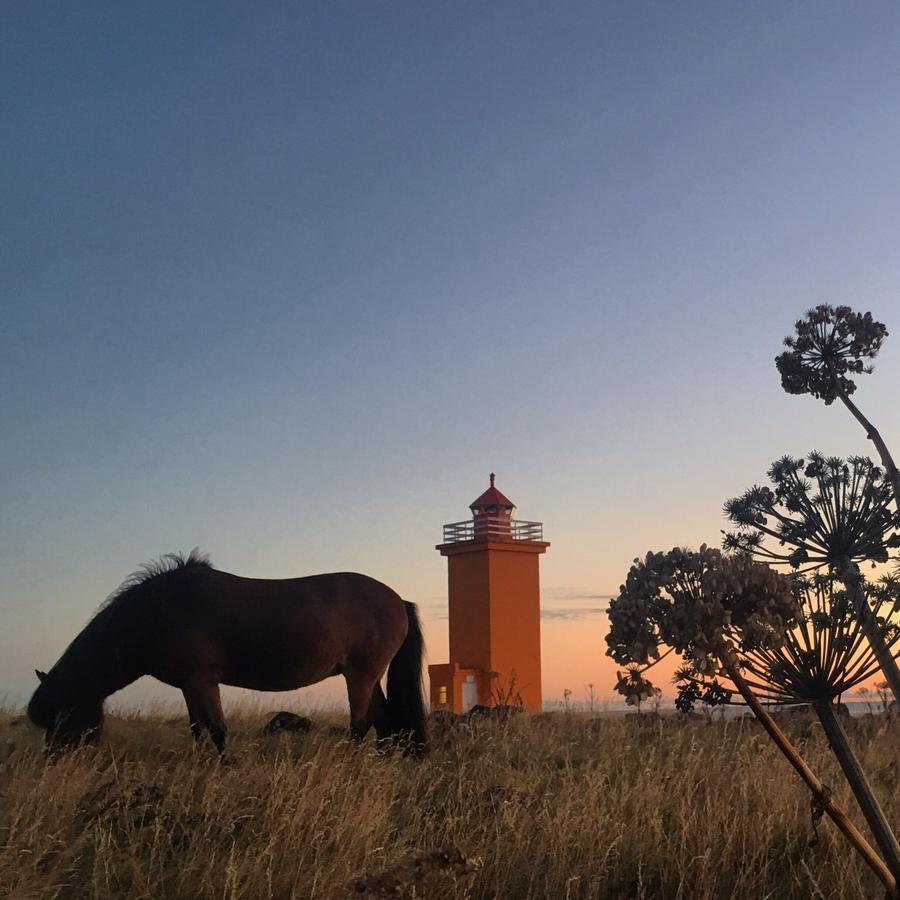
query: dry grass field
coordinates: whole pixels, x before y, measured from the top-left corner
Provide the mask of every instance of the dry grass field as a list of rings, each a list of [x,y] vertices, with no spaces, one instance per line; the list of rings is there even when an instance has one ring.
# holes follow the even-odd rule
[[[232,761],[221,766],[209,748],[194,749],[183,721],[154,717],[111,718],[101,745],[48,763],[37,733],[10,711],[0,714],[0,896],[16,898],[302,898],[395,897],[523,900],[527,898],[868,898],[880,896],[877,884],[825,819],[813,828],[808,794],[754,723],[650,716],[585,716],[562,713],[467,725],[437,736],[432,754],[422,762],[351,743],[327,724],[307,734],[260,737],[263,714],[230,714]],[[900,750],[887,721],[853,721],[852,736],[893,821],[900,822],[897,779]],[[789,728],[856,820],[862,822],[815,727],[800,720]]]

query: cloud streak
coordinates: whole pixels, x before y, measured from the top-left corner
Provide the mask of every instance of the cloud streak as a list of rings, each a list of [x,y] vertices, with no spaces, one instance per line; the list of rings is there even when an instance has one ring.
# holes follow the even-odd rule
[[[542,589],[540,617],[545,620],[577,620],[593,616],[606,614],[612,595],[599,593],[580,588],[558,587]],[[423,618],[429,621],[448,621],[448,601],[446,597],[430,597],[418,600],[418,605]]]
[[[577,620],[592,616],[602,615],[607,612],[609,601],[613,595],[600,593],[583,588],[559,586],[542,589],[542,599],[541,618],[545,620]]]
[[[615,595],[595,592],[583,588],[561,587],[549,587],[542,590],[542,600],[547,601],[563,601],[567,602],[580,601],[608,601]]]
[[[547,620],[575,620],[595,615],[599,615],[607,613],[607,607],[602,607],[553,608],[541,610],[541,618]]]

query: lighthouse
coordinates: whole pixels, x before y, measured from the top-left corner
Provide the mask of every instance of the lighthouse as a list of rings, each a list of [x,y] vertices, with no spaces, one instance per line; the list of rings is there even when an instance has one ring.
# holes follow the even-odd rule
[[[541,675],[539,558],[550,544],[543,540],[543,523],[514,520],[515,506],[496,486],[493,472],[488,489],[470,504],[472,518],[443,526],[443,542],[435,548],[448,560],[449,663],[429,666],[431,706],[463,713],[475,705],[513,704],[535,712],[542,707]]]

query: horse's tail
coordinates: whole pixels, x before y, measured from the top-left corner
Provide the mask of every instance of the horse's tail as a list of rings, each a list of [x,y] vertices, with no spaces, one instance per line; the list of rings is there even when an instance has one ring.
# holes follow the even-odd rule
[[[412,749],[418,753],[424,753],[427,748],[428,740],[422,678],[422,667],[424,644],[416,604],[404,601],[408,622],[408,630],[406,638],[389,665],[387,676],[387,710],[391,732],[410,741]]]

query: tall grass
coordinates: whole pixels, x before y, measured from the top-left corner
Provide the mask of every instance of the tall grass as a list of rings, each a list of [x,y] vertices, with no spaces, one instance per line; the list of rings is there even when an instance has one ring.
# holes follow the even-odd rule
[[[867,898],[879,896],[878,885],[825,819],[813,827],[808,794],[753,722],[642,716],[591,717],[562,713],[461,726],[437,737],[433,753],[423,762],[349,743],[338,730],[323,726],[306,735],[258,736],[263,716],[230,714],[232,763],[220,765],[209,748],[194,749],[183,722],[156,717],[111,718],[102,744],[53,762],[45,759],[38,734],[9,712],[0,715],[0,895],[17,898],[330,898],[376,896],[522,900],[526,898]],[[853,721],[852,738],[892,821],[900,821],[896,790],[899,752],[886,720]],[[815,726],[800,719],[791,726],[813,765],[850,811],[857,811]],[[455,847],[462,859],[423,853]]]

